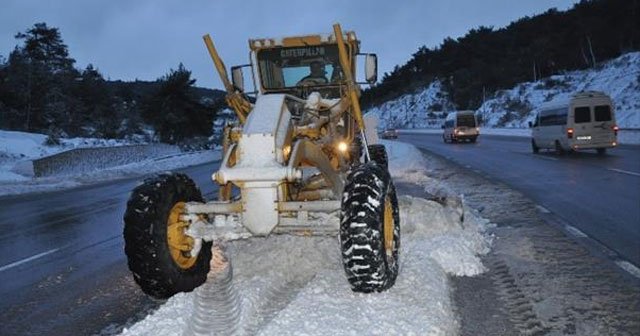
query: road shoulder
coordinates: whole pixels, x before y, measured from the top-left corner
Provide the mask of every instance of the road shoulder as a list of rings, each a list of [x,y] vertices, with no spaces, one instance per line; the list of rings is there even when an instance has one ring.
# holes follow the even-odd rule
[[[431,177],[444,182],[457,193],[464,195],[465,202],[481,211],[482,216],[497,224],[490,232],[496,237],[492,251],[482,259],[489,271],[479,278],[457,278],[452,281],[455,287],[454,298],[460,315],[462,335],[497,334],[513,334],[540,335],[545,334],[596,335],[600,334],[631,335],[640,330],[640,281],[629,276],[604,255],[596,253],[548,222],[534,202],[503,184],[491,181],[475,173],[423,150],[429,165]],[[515,333],[508,332],[510,328],[515,329]]]

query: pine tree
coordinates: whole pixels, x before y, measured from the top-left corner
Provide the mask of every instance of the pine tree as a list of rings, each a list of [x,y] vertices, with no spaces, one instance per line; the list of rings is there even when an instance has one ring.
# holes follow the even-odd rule
[[[142,114],[143,118],[148,122],[153,125],[162,142],[176,143],[186,138],[209,135],[210,129],[214,114],[212,110],[207,108],[197,100],[193,92],[193,86],[196,80],[191,78],[191,72],[180,63],[177,70],[171,69],[169,73],[158,80],[160,87],[148,100]]]

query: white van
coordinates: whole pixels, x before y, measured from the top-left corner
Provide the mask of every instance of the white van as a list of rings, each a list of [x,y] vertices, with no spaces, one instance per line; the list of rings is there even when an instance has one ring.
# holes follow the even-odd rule
[[[477,120],[474,111],[458,111],[448,114],[442,127],[444,129],[443,136],[443,141],[445,142],[463,141],[468,140],[475,143],[479,135],[479,129]]]
[[[615,116],[612,101],[605,93],[593,91],[579,92],[566,100],[550,102],[540,107],[533,122],[529,122],[532,132],[531,144],[533,153],[538,153],[541,148],[554,149],[558,154],[587,149],[596,149],[599,154],[605,154],[607,148],[617,147],[617,136],[618,128],[615,121]]]

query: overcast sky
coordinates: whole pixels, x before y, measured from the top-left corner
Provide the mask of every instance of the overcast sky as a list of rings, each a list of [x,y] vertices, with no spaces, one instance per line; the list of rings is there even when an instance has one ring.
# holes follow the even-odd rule
[[[484,25],[499,28],[523,16],[539,14],[553,7],[564,11],[578,1],[562,0],[375,0],[297,1],[189,0],[185,1],[141,0],[3,0],[0,13],[0,55],[6,57],[18,42],[13,38],[17,32],[26,30],[37,22],[45,22],[50,26],[59,28],[79,69],[92,62],[107,78],[129,80],[155,80],[182,62],[193,74],[198,86],[222,88],[201,38],[203,34],[210,33],[227,66],[246,63],[248,59],[248,38],[275,37],[310,33],[331,32],[333,23],[341,23],[343,30],[354,30],[362,43],[362,51],[378,53],[380,74],[391,71],[395,65],[404,64],[420,46],[435,47],[448,35],[454,38],[464,35],[469,29]]]

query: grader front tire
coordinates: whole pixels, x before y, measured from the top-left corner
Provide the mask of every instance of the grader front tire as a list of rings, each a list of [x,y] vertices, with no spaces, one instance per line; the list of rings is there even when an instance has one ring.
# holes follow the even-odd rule
[[[137,283],[146,294],[159,299],[165,299],[179,292],[189,292],[204,282],[209,269],[209,262],[211,258],[211,243],[204,243],[197,256],[191,256],[189,250],[193,243],[192,239],[184,234],[187,224],[180,221],[180,215],[183,211],[185,202],[203,201],[200,191],[192,180],[184,174],[163,174],[146,180],[132,191],[124,217],[124,230],[125,250],[128,260],[128,265]]]
[[[373,144],[368,146],[368,148],[371,160],[375,162],[385,170],[388,170],[388,157],[385,146],[381,144]]]
[[[344,190],[342,201],[340,224],[340,240],[343,262],[347,277],[353,291],[366,293],[386,290],[394,285],[398,272],[398,263],[400,243],[400,224],[397,198],[394,186],[388,172],[372,162],[354,168],[349,174]]]

